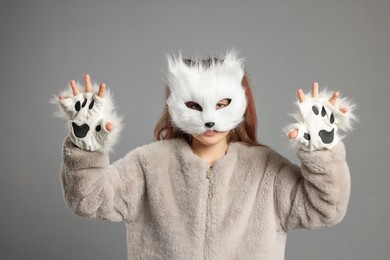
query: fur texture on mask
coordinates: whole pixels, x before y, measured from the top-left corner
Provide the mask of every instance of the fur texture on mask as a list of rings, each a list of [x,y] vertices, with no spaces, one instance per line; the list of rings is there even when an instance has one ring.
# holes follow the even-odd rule
[[[234,128],[243,121],[243,117],[247,104],[245,91],[242,85],[242,81],[244,74],[243,63],[243,59],[238,58],[236,52],[231,51],[221,58],[217,60],[213,60],[205,67],[200,60],[196,60],[191,64],[187,65],[180,54],[176,56],[173,55],[168,57],[167,82],[170,92],[167,102],[170,114],[174,125],[183,131],[190,134],[201,134],[208,130],[224,131],[228,131]],[[198,111],[187,107],[185,103],[189,101],[193,101],[197,103],[202,107],[202,111]],[[231,99],[230,104],[224,108],[216,110],[216,104],[223,99]],[[214,123],[214,127],[210,128],[204,125],[209,122]]]

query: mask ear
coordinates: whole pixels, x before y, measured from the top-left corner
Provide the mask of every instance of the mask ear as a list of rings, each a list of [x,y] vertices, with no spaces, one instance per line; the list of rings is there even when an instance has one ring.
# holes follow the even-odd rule
[[[177,76],[178,71],[182,64],[181,63],[182,57],[180,52],[178,55],[168,55],[167,58],[167,76],[169,77],[173,77]]]
[[[225,75],[229,75],[235,82],[239,82],[241,85],[241,82],[244,76],[244,71],[243,67],[244,59],[242,58],[238,58],[237,52],[234,50],[232,50],[227,52],[223,60],[223,66],[220,67],[223,68],[224,72]]]
[[[168,56],[168,62],[166,78],[166,83],[169,88],[171,95],[175,95],[175,96],[187,101],[191,100],[190,85],[191,81],[193,81],[193,76],[194,72],[192,72],[190,68],[185,64],[182,57],[180,53],[177,55]]]

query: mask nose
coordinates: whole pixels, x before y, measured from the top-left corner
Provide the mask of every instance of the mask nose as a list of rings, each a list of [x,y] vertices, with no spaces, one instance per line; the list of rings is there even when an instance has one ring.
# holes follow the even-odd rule
[[[209,122],[205,123],[205,126],[208,128],[210,128],[214,126],[216,124],[213,122]]]

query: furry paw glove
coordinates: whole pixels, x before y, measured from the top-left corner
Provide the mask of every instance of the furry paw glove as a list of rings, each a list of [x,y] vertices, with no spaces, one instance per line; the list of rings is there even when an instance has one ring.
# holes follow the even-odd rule
[[[291,125],[286,129],[288,132],[294,129],[298,130],[298,134],[296,138],[291,140],[292,145],[299,148],[310,151],[324,149],[330,149],[336,145],[343,137],[339,132],[342,131],[347,131],[352,129],[352,122],[356,120],[355,116],[352,112],[354,105],[349,102],[344,98],[338,98],[336,104],[332,105],[329,100],[332,95],[330,92],[322,91],[318,97],[311,97],[311,95],[306,95],[305,101],[296,103],[298,108],[293,116],[297,121],[297,123]],[[345,114],[340,111],[341,108],[348,108],[348,110]]]
[[[71,141],[77,146],[83,149],[93,151],[108,151],[116,141],[121,128],[121,119],[116,114],[114,110],[114,105],[112,97],[109,92],[106,92],[105,97],[102,98],[97,95],[97,85],[93,85],[94,92],[83,92],[80,88],[80,94],[74,96],[69,90],[61,95],[68,98],[62,99],[57,99],[60,107],[61,116],[68,120],[69,131]],[[113,124],[114,128],[110,131],[106,129],[106,123],[109,122]]]

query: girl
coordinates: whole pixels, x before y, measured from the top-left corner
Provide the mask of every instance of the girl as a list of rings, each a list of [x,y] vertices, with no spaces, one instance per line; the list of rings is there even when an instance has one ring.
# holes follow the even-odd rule
[[[115,140],[120,129],[120,120],[115,113],[111,98],[103,82],[98,90],[91,83],[89,75],[85,75],[85,91],[80,90],[75,81],[69,82],[73,93],[63,93],[58,99],[65,116],[69,121],[70,133],[63,146],[62,182],[67,206],[78,215],[89,218],[125,222],[127,227],[128,259],[267,259],[272,260],[283,259],[287,232],[297,228],[316,229],[337,224],[346,213],[350,190],[350,176],[345,157],[345,149],[337,130],[348,130],[354,117],[336,91],[332,96],[319,92],[317,83],[313,83],[311,97],[298,90],[299,111],[296,115],[297,123],[289,127],[288,135],[297,149],[297,153],[302,162],[301,167],[296,166],[268,147],[258,143],[256,139],[256,113],[248,77],[243,68],[243,60],[238,58],[236,52],[228,52],[224,57],[200,60],[183,59],[180,55],[168,58],[167,75],[167,98],[164,112],[155,129],[156,142],[137,148],[113,164],[109,163],[108,152]]]

